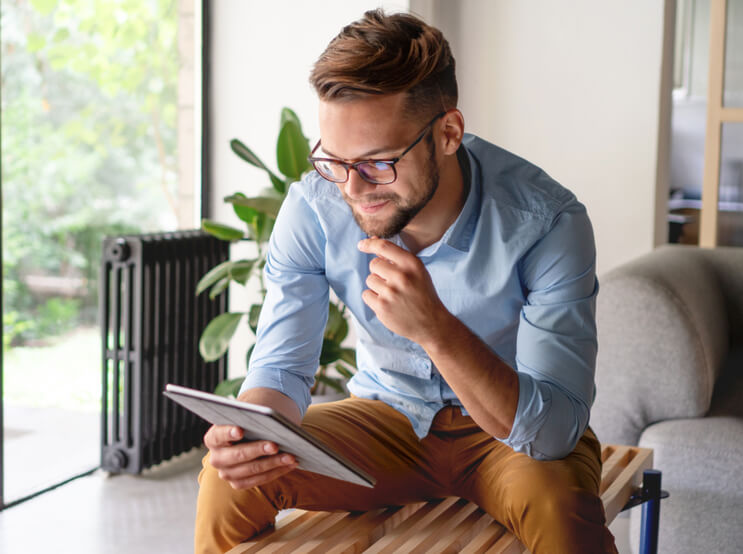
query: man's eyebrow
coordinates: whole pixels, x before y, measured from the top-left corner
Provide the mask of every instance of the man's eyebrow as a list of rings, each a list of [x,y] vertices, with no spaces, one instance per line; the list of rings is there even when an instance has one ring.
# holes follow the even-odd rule
[[[382,153],[386,153],[393,152],[400,149],[399,147],[395,148],[393,147],[383,147],[381,148],[377,148],[367,151],[360,156],[355,160],[363,160],[370,159],[377,154]],[[344,158],[341,158],[335,154],[325,149],[321,142],[320,147],[322,151],[329,156],[340,160],[344,160]],[[386,157],[383,159],[390,159],[393,157]]]

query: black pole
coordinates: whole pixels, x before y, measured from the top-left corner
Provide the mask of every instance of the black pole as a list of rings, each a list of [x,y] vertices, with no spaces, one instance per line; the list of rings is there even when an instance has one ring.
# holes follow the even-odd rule
[[[661,472],[657,470],[645,470],[643,476],[642,493],[643,497],[651,499],[642,504],[640,551],[641,554],[656,554],[658,547],[659,521],[660,515],[661,489]]]

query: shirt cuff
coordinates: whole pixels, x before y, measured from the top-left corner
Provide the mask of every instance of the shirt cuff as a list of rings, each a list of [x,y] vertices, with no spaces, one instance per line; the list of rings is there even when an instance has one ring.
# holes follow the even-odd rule
[[[268,388],[276,390],[287,396],[295,402],[299,410],[302,418],[311,402],[310,389],[312,382],[308,383],[305,378],[286,370],[267,368],[252,368],[248,373],[240,389],[240,394],[249,389],[256,388]]]
[[[551,460],[564,458],[572,451],[585,430],[588,422],[588,410],[583,408],[556,386],[550,383],[537,380],[525,373],[518,372],[519,386],[519,400],[511,434],[503,442],[517,452],[521,452],[539,460]]]

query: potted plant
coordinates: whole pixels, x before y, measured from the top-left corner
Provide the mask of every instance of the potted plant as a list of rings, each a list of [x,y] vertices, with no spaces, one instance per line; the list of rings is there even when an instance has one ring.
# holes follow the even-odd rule
[[[266,292],[263,279],[267,243],[277,215],[290,186],[313,168],[308,161],[310,150],[308,139],[303,135],[300,120],[290,108],[282,108],[276,151],[279,175],[267,167],[250,149],[237,139],[230,141],[231,149],[244,161],[266,172],[272,186],[262,190],[259,196],[247,197],[239,192],[226,197],[224,201],[231,204],[236,215],[245,225],[245,229],[239,229],[208,219],[202,220],[202,229],[220,239],[230,241],[254,241],[258,255],[251,259],[229,260],[214,267],[203,276],[197,285],[196,294],[201,294],[208,290],[211,300],[223,293],[232,281],[245,287],[252,278],[259,282],[260,302],[252,304],[247,312],[228,312],[215,317],[203,331],[199,344],[200,353],[205,360],[213,361],[224,355],[239,324],[245,318],[254,335]],[[338,302],[330,301],[328,321],[325,328],[319,366],[311,392],[315,395],[327,394],[329,389],[338,393],[345,392],[345,382],[355,373],[355,350],[341,345],[349,331],[345,306]],[[243,381],[243,377],[222,381],[214,392],[227,396],[235,396]],[[246,364],[248,364],[255,344],[248,350]]]

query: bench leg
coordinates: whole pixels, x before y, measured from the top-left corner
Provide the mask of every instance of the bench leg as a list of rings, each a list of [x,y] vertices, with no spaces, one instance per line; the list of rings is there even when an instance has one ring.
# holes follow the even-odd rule
[[[661,472],[657,470],[646,470],[643,475],[643,496],[650,499],[642,504],[641,532],[640,537],[640,554],[657,554],[659,526],[661,493]]]

